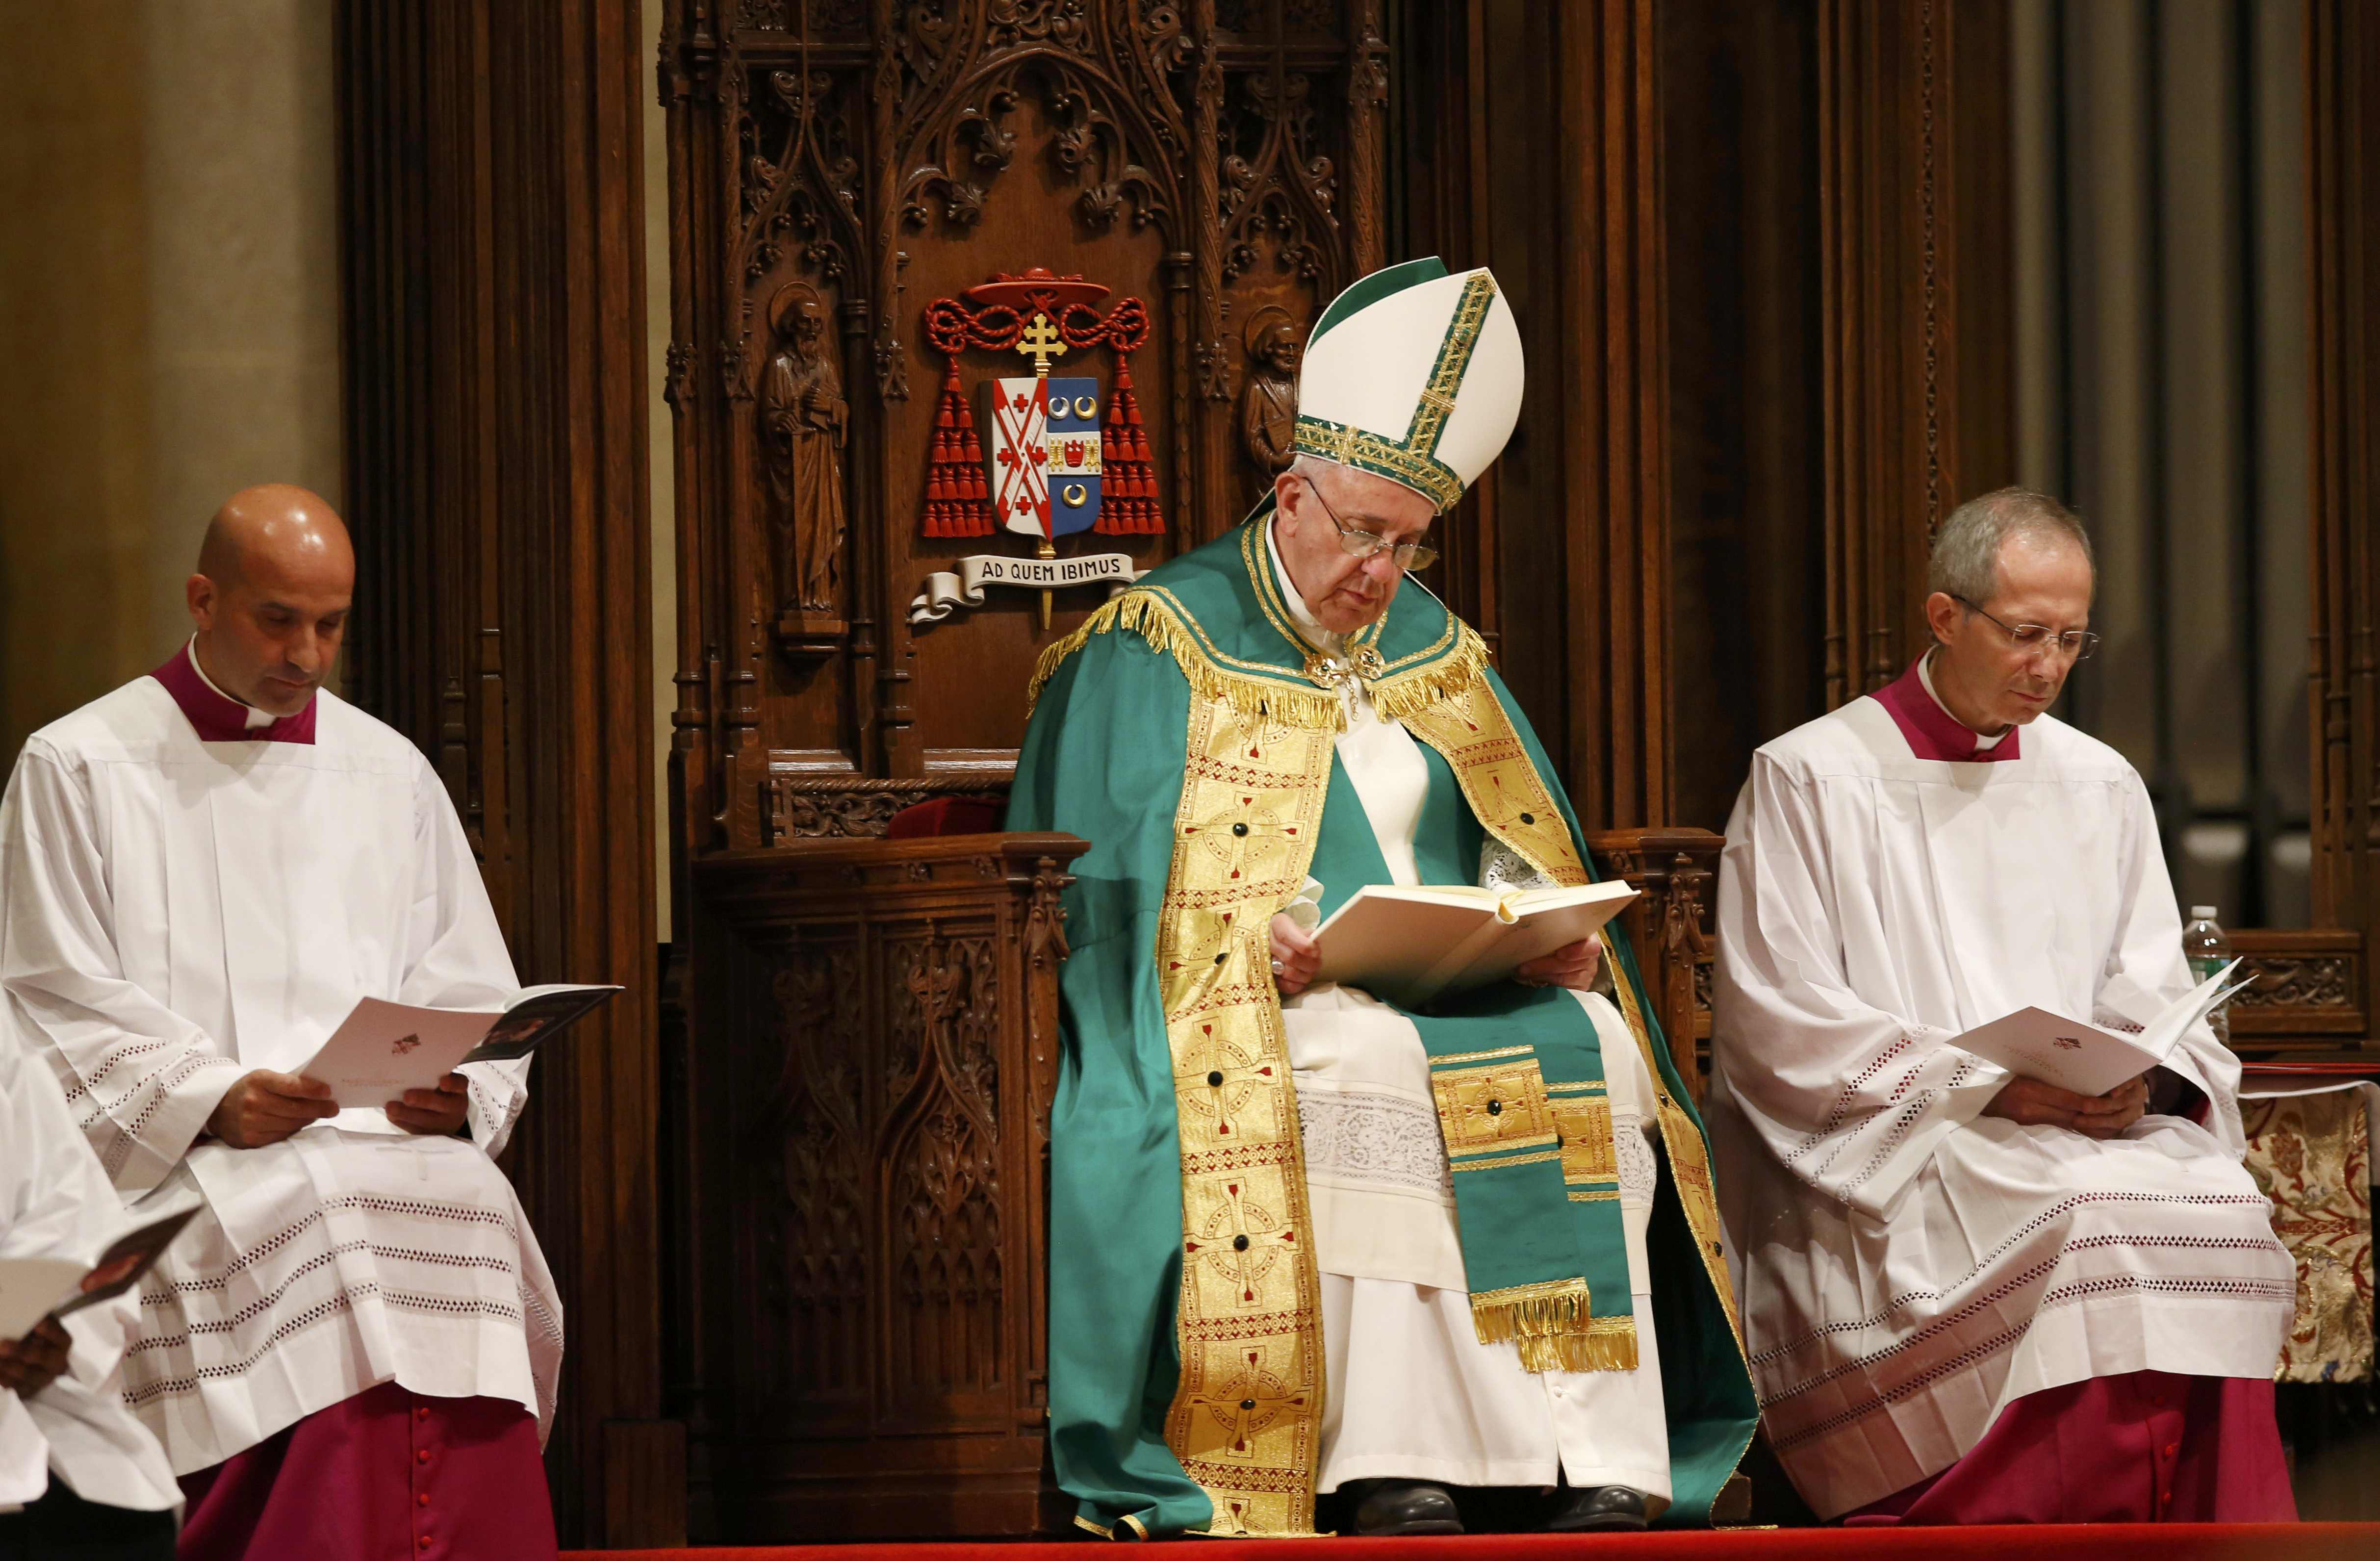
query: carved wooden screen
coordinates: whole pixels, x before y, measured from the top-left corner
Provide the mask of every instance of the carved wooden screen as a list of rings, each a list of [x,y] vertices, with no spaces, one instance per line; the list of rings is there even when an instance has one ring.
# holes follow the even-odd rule
[[[1141,570],[1227,527],[1267,481],[1268,394],[1321,302],[1382,258],[1384,64],[1378,0],[1195,0],[1184,6],[1048,1],[680,0],[661,44],[670,129],[673,316],[667,393],[676,421],[681,626],[675,751],[684,788],[679,840],[686,853],[878,829],[891,810],[923,794],[998,784],[1012,768],[1033,659],[1108,594],[1098,582],[1057,590],[1044,628],[1033,590],[994,586],[940,622],[909,621],[929,575],[970,554],[1029,555],[1026,538],[929,536],[944,478],[980,472],[975,448],[937,463],[948,427],[947,359],[927,337],[928,306],[1037,265],[1107,287],[1094,313],[1142,299],[1149,330],[1130,363],[1160,530],[1062,539],[1060,556],[1123,552]],[[961,402],[980,424],[984,382],[1035,371],[1018,352],[970,347],[956,357]],[[1118,354],[1077,348],[1051,365],[1052,375],[1096,377],[1102,408],[1114,411]]]

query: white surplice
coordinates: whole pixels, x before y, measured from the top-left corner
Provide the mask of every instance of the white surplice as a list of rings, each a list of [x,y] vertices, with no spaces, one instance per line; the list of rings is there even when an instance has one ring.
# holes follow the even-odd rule
[[[123,1404],[114,1376],[138,1309],[130,1294],[79,1310],[62,1324],[72,1342],[67,1371],[30,1400],[0,1388],[0,1513],[30,1505],[42,1495],[55,1476],[86,1502],[130,1510],[159,1511],[178,1505],[181,1494],[157,1442]],[[94,1263],[129,1223],[99,1165],[69,1118],[48,1071],[0,1038],[0,1258],[60,1258],[87,1265]]]
[[[1477,1340],[1458,1240],[1451,1180],[1430,1087],[1428,1059],[1413,1022],[1365,992],[1327,983],[1283,1000],[1283,1029],[1298,1101],[1321,1290],[1327,1380],[1317,1489],[1328,1493],[1351,1481],[1385,1477],[1472,1486],[1623,1485],[1644,1492],[1656,1514],[1670,1498],[1667,1434],[1645,1244],[1657,1178],[1655,1087],[1621,1014],[1599,994],[1575,994],[1601,1035],[1620,1161],[1621,1204],[1641,1363],[1632,1372],[1526,1373],[1512,1343]],[[1414,844],[1427,791],[1427,759],[1401,721],[1380,719],[1360,683],[1344,689],[1350,717],[1336,749],[1396,883],[1418,883]],[[1325,651],[1342,656],[1344,641],[1323,628],[1299,596],[1276,551],[1271,563],[1297,627]]]
[[[2022,729],[2019,757],[1988,763],[1919,759],[1885,706],[1864,697],[1761,748],[1728,829],[1720,886],[1711,1122],[1718,1194],[1767,1434],[1797,1486],[1823,1517],[1861,1507],[1949,1467],[1980,1440],[2000,1409],[2019,1397],[2090,1377],[2144,1370],[2269,1378],[2294,1305],[2294,1270],[2241,1160],[2237,1061],[2203,1023],[2188,1032],[2168,1065],[2207,1096],[2206,1124],[2152,1115],[2112,1141],[1979,1115],[2010,1075],[1950,1044],[1955,1034],[2026,1006],[2139,1027],[2192,986],[2149,799],[2134,770],[2109,747],[2046,715]]]
[[[511,1185],[492,1162],[526,1101],[527,1061],[468,1068],[469,1141],[403,1134],[377,1109],[346,1111],[278,1144],[244,1151],[199,1137],[229,1085],[250,1069],[292,1070],[306,1060],[361,996],[443,1007],[499,1008],[519,986],[458,819],[428,762],[400,734],[327,693],[318,694],[316,742],[201,742],[164,686],[145,676],[42,730],[28,742],[0,807],[1,1023],[50,1067],[78,1123],[123,1197],[198,1195],[206,1207],[140,1287],[140,1325],[124,1357],[125,1397],[160,1440],[177,1474],[212,1466],[311,1413],[390,1379],[426,1396],[510,1398],[549,1425],[562,1347],[561,1304]]]

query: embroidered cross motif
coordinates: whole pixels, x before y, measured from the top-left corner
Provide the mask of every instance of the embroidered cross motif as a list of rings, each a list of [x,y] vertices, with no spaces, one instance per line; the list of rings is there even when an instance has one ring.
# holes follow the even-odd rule
[[[1217,1036],[1215,1024],[1200,1024],[1202,1045],[1195,1051],[1184,1050],[1176,1066],[1185,1069],[1177,1080],[1177,1094],[1182,1106],[1198,1116],[1213,1118],[1218,1140],[1238,1139],[1238,1114],[1259,1097],[1269,1106],[1272,1090],[1281,1076],[1275,1063],[1260,1053],[1251,1056],[1241,1045]]]
[[[1534,1058],[1524,1058],[1512,1062],[1435,1073],[1431,1083],[1448,1153],[1458,1156],[1488,1148],[1512,1148],[1553,1144],[1556,1141],[1538,1064]]]
[[[1225,883],[1234,885],[1261,871],[1260,862],[1280,858],[1288,841],[1283,837],[1296,834],[1295,825],[1284,827],[1272,799],[1249,792],[1236,792],[1224,807],[1182,830],[1184,840],[1194,841],[1209,856],[1225,864]]]
[[[1226,1442],[1213,1452],[1229,1458],[1246,1459],[1255,1458],[1254,1437],[1286,1410],[1303,1409],[1306,1402],[1305,1394],[1292,1392],[1278,1375],[1264,1369],[1260,1352],[1250,1349],[1244,1354],[1245,1366],[1216,1390],[1195,1396],[1191,1401],[1226,1433]]]
[[[1197,1236],[1184,1240],[1185,1255],[1223,1272],[1236,1287],[1241,1306],[1253,1306],[1257,1302],[1259,1282],[1271,1266],[1297,1244],[1295,1234],[1285,1219],[1264,1207],[1245,1201],[1244,1184],[1235,1180],[1225,1185],[1226,1202],[1210,1215]]]

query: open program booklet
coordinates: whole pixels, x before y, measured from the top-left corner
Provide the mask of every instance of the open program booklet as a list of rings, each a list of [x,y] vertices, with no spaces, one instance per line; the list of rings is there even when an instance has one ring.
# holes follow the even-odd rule
[[[448,1072],[466,1063],[512,1060],[530,1054],[622,989],[615,986],[548,985],[528,987],[504,1010],[455,1010],[407,1005],[369,998],[361,999],[311,1059],[294,1071],[329,1085],[341,1107],[382,1107],[411,1089],[431,1089]]]
[[[1953,1045],[2021,1075],[2084,1095],[2100,1095],[2167,1061],[2187,1027],[2254,980],[2228,981],[2240,962],[2235,960],[2170,1005],[2138,1035],[2121,1034],[2034,1008],[2025,1008],[1951,1038]]]
[[[19,1340],[45,1317],[61,1317],[124,1293],[135,1284],[201,1207],[197,1201],[185,1201],[157,1210],[135,1211],[136,1223],[92,1261],[54,1256],[0,1257],[0,1340]]]
[[[1517,890],[1472,887],[1371,885],[1362,888],[1316,930],[1321,959],[1315,980],[1355,986],[1393,1003],[1413,1006],[1509,976],[1519,965],[1596,934],[1637,896],[1623,881]]]

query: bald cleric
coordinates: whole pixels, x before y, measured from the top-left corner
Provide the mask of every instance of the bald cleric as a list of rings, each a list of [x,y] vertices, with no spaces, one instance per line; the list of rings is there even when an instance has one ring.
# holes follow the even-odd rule
[[[492,1163],[526,1101],[527,1062],[474,1066],[382,1107],[342,1110],[298,1070],[360,997],[452,1008],[500,1008],[519,987],[455,810],[422,755],[399,734],[324,690],[350,612],[355,558],[343,522],[317,494],[278,484],[237,493],[212,522],[186,594],[196,633],[165,664],[30,737],[0,807],[0,1050],[20,1047],[44,1062],[121,1199],[200,1200],[203,1212],[146,1278],[122,1370],[126,1401],[161,1443],[187,1499],[182,1561],[307,1555],[552,1557],[556,1549],[540,1453],[562,1351],[560,1304],[511,1185]]]

